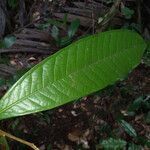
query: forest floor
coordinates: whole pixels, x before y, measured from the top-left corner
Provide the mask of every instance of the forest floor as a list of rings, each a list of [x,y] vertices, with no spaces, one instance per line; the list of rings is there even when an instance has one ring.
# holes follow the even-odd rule
[[[136,150],[139,149],[143,149],[148,150],[150,145],[150,62],[150,53],[148,49],[144,54],[141,64],[130,73],[126,79],[97,92],[54,109],[42,112],[15,118],[5,120],[0,122],[1,129],[10,133],[18,137],[34,143],[41,150],[78,150],[87,149],[94,150],[103,149],[101,143],[102,141],[110,138],[119,139],[127,142],[126,149]],[[73,1],[40,1],[30,2],[23,1],[26,6],[25,10],[24,8],[20,3],[20,10],[18,4],[12,7],[18,8],[15,10],[13,9],[7,10],[10,15],[9,22],[10,27],[6,24],[6,29],[3,37],[8,34],[14,35],[17,39],[13,45],[13,46],[7,49],[0,49],[0,96],[1,98],[18,78],[25,72],[48,56],[54,53],[70,43],[70,40],[65,43],[59,43],[52,33],[55,25],[57,28],[53,31],[59,30],[59,36],[63,39],[66,35],[68,31],[68,27],[73,20],[78,19],[80,20],[80,24],[71,42],[75,41],[83,36],[85,36],[99,32],[117,28],[125,28],[135,30],[141,34],[146,40],[150,40],[150,22],[145,16],[150,17],[150,2],[132,0],[122,1],[115,5],[113,2],[107,3],[101,0]],[[12,140],[8,140],[10,150],[19,150],[28,149],[26,146]],[[108,15],[113,7],[116,9],[111,13],[102,26],[101,17],[98,16],[105,16],[106,12]],[[126,122],[125,125],[129,125],[128,132],[126,128],[123,128],[119,122],[120,118]],[[139,137],[135,138],[131,133],[135,131]],[[127,112],[131,106],[134,107],[132,113]],[[14,20],[11,18],[11,14],[17,16]],[[99,19],[99,24],[95,21]],[[28,17],[24,17],[25,13]],[[61,24],[58,20],[61,20]]]

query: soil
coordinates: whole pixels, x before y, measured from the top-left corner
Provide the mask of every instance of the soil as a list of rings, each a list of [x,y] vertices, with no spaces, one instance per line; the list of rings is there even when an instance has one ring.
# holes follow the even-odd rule
[[[0,125],[2,130],[6,131],[20,138],[24,139],[33,143],[41,149],[39,150],[77,150],[88,149],[93,150],[98,149],[100,141],[107,139],[111,136],[125,140],[128,142],[137,142],[123,130],[118,122],[119,119],[122,118],[132,125],[140,137],[145,137],[150,140],[150,125],[145,120],[145,114],[150,110],[144,110],[142,109],[135,114],[137,115],[131,116],[127,115],[127,109],[134,100],[141,96],[149,95],[150,91],[150,66],[142,62],[139,66],[138,66],[128,75],[124,81],[120,81],[113,85],[111,85],[103,90],[97,92],[54,109],[43,112],[5,120],[1,121]],[[38,63],[46,57],[54,53],[60,49],[51,36],[47,34],[50,31],[51,27],[41,32],[41,30],[37,30],[38,25],[42,23],[51,16],[54,19],[61,19],[63,13],[67,12],[71,17],[67,24],[70,24],[71,21],[75,16],[81,20],[81,25],[73,40],[76,40],[82,36],[95,33],[95,32],[108,29],[108,23],[103,29],[97,30],[94,18],[97,14],[97,9],[103,14],[111,8],[112,4],[99,5],[100,0],[96,0],[94,5],[92,5],[94,17],[88,15],[90,8],[88,4],[83,12],[79,7],[76,8],[77,14],[73,13],[73,10],[68,9],[68,7],[74,7],[74,4],[70,1],[54,1],[52,4],[47,1],[45,3],[41,1],[33,3],[27,3],[27,12],[29,16],[34,14],[34,18],[31,22],[28,18],[23,20],[22,25],[18,25],[18,20],[13,20],[13,23],[20,28],[13,27],[11,31],[17,37],[18,43],[14,47],[9,49],[9,53],[2,54],[2,57],[7,56],[9,61],[9,65],[17,70],[28,68]],[[136,15],[129,21],[123,17],[119,12],[108,21],[114,28],[120,28],[131,21],[136,20]],[[17,142],[10,140],[8,140],[9,145],[11,150],[28,150],[29,148]],[[144,16],[143,19],[144,28],[143,29],[142,34],[147,40],[149,37],[150,23]],[[124,4],[135,9],[137,8],[134,0],[130,0],[124,3]],[[9,88],[6,86],[0,88],[0,96],[2,96]],[[142,3],[143,9],[142,7],[143,16],[150,15],[144,8],[144,3]],[[66,36],[66,28],[62,27],[61,36]],[[86,3],[91,5],[91,1],[80,1]],[[146,1],[148,10],[150,10],[148,1]],[[32,9],[28,9],[30,5],[32,5]],[[37,41],[40,48],[37,48]],[[39,19],[39,13],[42,19]],[[45,50],[50,47],[49,51]],[[13,72],[10,76],[15,75]],[[36,38],[32,38],[34,34]],[[46,45],[44,47],[42,41]],[[90,23],[85,23],[85,20]],[[35,47],[32,46],[34,42]],[[30,39],[32,41],[26,41]],[[149,148],[145,147],[143,148],[147,149]],[[102,5],[103,7],[99,9]],[[90,24],[90,26],[86,25]],[[23,42],[23,44],[19,43]]]

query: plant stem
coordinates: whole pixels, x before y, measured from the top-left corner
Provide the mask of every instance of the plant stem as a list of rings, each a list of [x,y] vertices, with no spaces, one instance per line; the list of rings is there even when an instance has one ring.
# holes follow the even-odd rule
[[[107,27],[108,22],[113,18],[118,10],[118,7],[121,2],[121,0],[116,0],[108,12],[102,17],[99,18],[103,19],[99,22],[98,23],[98,30],[99,32],[103,30]]]
[[[34,144],[19,138],[12,135],[8,133],[1,130],[0,131],[0,136],[5,136],[9,138],[19,142],[30,147],[34,150],[39,150],[39,148],[37,148]]]

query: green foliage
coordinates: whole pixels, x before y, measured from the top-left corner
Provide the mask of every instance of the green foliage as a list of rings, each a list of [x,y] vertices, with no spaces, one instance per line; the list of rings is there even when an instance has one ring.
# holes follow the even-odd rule
[[[131,19],[133,14],[134,14],[134,10],[131,9],[127,7],[123,7],[122,9],[121,7],[121,11],[123,15],[124,15],[126,19]]]
[[[49,19],[44,23],[39,25],[38,28],[42,30],[46,29],[51,25],[58,27],[62,27],[67,25],[67,14],[65,14],[62,20],[50,19]]]
[[[129,114],[131,114],[135,115],[138,110],[141,109],[143,109],[146,113],[146,110],[150,110],[150,97],[148,96],[141,96],[139,97],[133,101],[133,103],[129,106],[128,111]]]
[[[10,47],[15,43],[16,39],[14,36],[9,36],[5,37],[1,42],[0,40],[0,48],[9,48]]]
[[[7,0],[8,4],[9,7],[13,9],[15,9],[18,5],[18,0]]]
[[[139,145],[133,144],[135,143],[129,143],[128,150],[142,150],[142,147]]]
[[[52,146],[49,144],[47,148],[47,150],[52,150]]]
[[[109,85],[120,79],[121,80],[135,67],[139,64],[144,51],[146,45],[144,41],[137,33],[126,30],[114,30],[87,37],[76,42],[67,47],[64,48],[55,54],[49,57],[34,67],[24,75],[21,79],[16,82],[13,86],[1,100],[0,103],[0,119],[3,119],[37,112],[50,109],[64,104],[79,98],[86,95],[97,91],[104,88]]]
[[[80,22],[77,18],[76,20],[72,21],[70,27],[69,25],[68,33],[68,37],[71,38],[74,36],[77,31],[80,24]]]
[[[122,28],[128,29],[139,32],[140,34],[142,29],[141,26],[142,25],[132,22],[134,23],[125,23],[123,27]]]
[[[39,25],[38,28],[39,29],[43,30],[46,29],[51,25],[58,27],[61,27],[64,23],[60,21],[52,19],[48,19],[45,23]]]
[[[9,147],[9,146],[5,137],[4,136],[0,136],[0,149],[3,150],[10,150]]]
[[[71,38],[67,36],[65,37],[60,37],[59,30],[59,28],[55,26],[54,27],[53,25],[51,34],[54,39],[55,39],[56,43],[59,47],[62,47],[71,43]]]
[[[57,42],[57,44],[59,47],[63,47],[69,45],[72,41],[72,39],[71,39],[67,36],[65,37],[60,38]]]
[[[144,137],[140,136],[139,135],[136,139],[137,142],[144,146],[148,146],[146,147],[150,148],[150,140],[148,140]]]
[[[148,140],[144,137],[139,136],[139,134],[137,137],[137,134],[133,128],[130,124],[123,120],[120,120],[120,124],[124,124],[122,125],[121,125],[127,134],[131,135],[131,137],[133,137],[131,141],[130,140],[131,143],[129,143],[129,141],[128,142],[123,139],[116,139],[118,136],[118,132],[120,136],[120,130],[114,129],[110,127],[106,126],[107,124],[102,125],[100,132],[102,135],[103,131],[105,135],[106,133],[108,137],[111,137],[109,138],[101,141],[100,139],[100,144],[96,145],[96,149],[98,150],[101,149],[105,149],[112,150],[117,149],[124,150],[122,149],[133,150],[142,150],[142,148],[146,146],[149,147],[150,147],[150,141]],[[121,142],[122,140],[124,144],[120,147],[122,142]],[[131,142],[132,141],[136,142],[136,144],[132,142]],[[138,146],[137,144],[138,142]]]
[[[60,32],[62,27],[63,28],[67,28],[67,14],[65,14],[63,19],[59,21],[59,20],[52,19],[48,19],[45,23],[38,26],[38,28],[43,30],[44,29],[48,28],[51,24],[52,25],[51,34],[54,39],[55,39],[57,46],[62,47],[69,45],[72,41],[72,39],[77,31],[79,27],[80,23],[79,19],[75,19],[75,20],[71,22],[70,26],[68,27],[67,34],[65,37],[61,37]]]
[[[51,33],[52,37],[56,40],[58,40],[59,36],[59,30],[57,26],[53,26],[52,28],[52,32]]]
[[[129,106],[128,111],[129,112],[134,112],[138,110],[140,109],[138,108],[140,108],[143,101],[143,96],[139,97],[133,101],[133,103]]]
[[[150,147],[150,140],[148,140],[150,139],[146,140],[145,144],[149,149]]]
[[[148,125],[149,121],[149,117],[150,119],[149,115],[150,105],[150,100],[149,95],[145,96],[141,96],[134,100],[132,104],[130,104],[128,109],[127,112],[128,116],[132,116],[138,114],[136,113],[142,112],[142,115],[144,112],[145,121]],[[134,149],[141,150],[142,148],[142,146],[148,146],[148,147],[150,146],[149,142],[146,137],[142,137],[137,134],[135,130],[130,124],[123,120],[123,117],[122,120],[119,121],[119,123],[123,129],[124,129],[126,133],[130,135],[132,138],[133,136],[133,140],[137,142],[136,143],[140,144],[141,145],[136,145],[133,143],[129,143],[128,146],[129,144],[128,148],[129,150]]]
[[[63,37],[60,36],[60,32],[58,27],[54,25],[52,28],[51,34],[54,39],[55,39],[56,43],[59,47],[63,47],[71,43],[72,41],[73,36],[74,36],[78,29],[80,22],[77,18],[76,20],[72,21],[68,29],[67,36]]]
[[[104,133],[111,134],[111,130],[112,132],[111,127],[109,124],[105,123],[106,124],[101,125],[99,131],[100,133]]]
[[[120,139],[116,139],[110,138],[106,140],[104,140],[99,144],[103,146],[101,147],[105,150],[123,150],[125,147],[127,143],[126,141]]]
[[[126,132],[126,133],[135,138],[136,136],[137,138],[137,134],[135,130],[129,123],[124,120],[120,120],[119,122],[121,126]]]

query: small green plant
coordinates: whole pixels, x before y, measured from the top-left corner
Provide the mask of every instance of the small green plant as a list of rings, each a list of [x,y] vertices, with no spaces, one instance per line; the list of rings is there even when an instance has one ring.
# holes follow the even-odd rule
[[[125,149],[130,150],[142,150],[142,146],[141,145],[137,145],[133,143],[129,143],[122,139],[118,139],[111,138],[104,140],[102,140],[96,147],[96,149],[99,150],[103,149],[104,150],[127,150]]]
[[[120,120],[119,123],[126,133],[133,138],[133,140],[140,144],[140,145],[136,145],[134,143],[130,143],[130,145],[134,145],[137,147],[141,147],[142,144],[143,146],[147,146],[149,149],[150,145],[150,141],[148,140],[144,137],[139,136],[136,132],[134,128],[133,128],[131,124],[130,124],[124,120]]]
[[[97,149],[101,149],[99,148],[106,150],[123,150],[125,147],[127,143],[127,142],[121,139],[116,139],[110,138],[106,140],[102,140],[98,146],[97,145]]]
[[[67,14],[65,14],[63,19],[59,21],[59,20],[52,19],[48,19],[45,23],[39,25],[38,28],[42,30],[46,29],[51,26],[52,26],[51,33],[52,37],[55,39],[56,43],[57,46],[59,47],[63,47],[69,45],[72,41],[74,36],[78,29],[80,24],[80,20],[78,19],[73,20],[69,26],[67,24]],[[60,33],[62,29],[60,28],[64,28],[67,29],[67,35],[63,37],[62,37]]]
[[[137,134],[135,130],[129,123],[124,120],[120,120],[119,123],[121,126],[127,133],[128,134],[132,137],[137,137]]]
[[[131,9],[127,7],[122,7],[121,10],[122,14],[124,15],[126,19],[131,19],[134,13],[134,10]]]
[[[149,110],[150,110],[150,98],[147,94],[147,96],[141,96],[134,100],[133,102],[129,107],[127,111],[128,115],[134,115],[141,109],[145,110],[143,111],[145,112]]]
[[[52,28],[51,34],[54,39],[55,39],[56,43],[59,47],[63,47],[70,44],[72,41],[72,39],[78,29],[80,22],[77,18],[76,20],[72,21],[69,27],[68,26],[67,36],[63,37],[60,36],[60,31],[58,27],[54,25]]]
[[[128,149],[129,150],[142,150],[142,146],[141,145],[137,145],[133,143],[129,143],[128,146],[129,144]]]
[[[38,29],[42,30],[46,29],[52,25],[54,26],[61,27],[66,27],[67,25],[67,14],[65,14],[62,20],[50,19],[49,19],[44,23],[41,24],[37,26],[38,28]]]
[[[121,126],[125,133],[129,135],[131,138],[132,136],[132,141],[127,141],[122,138],[123,139],[119,139],[117,135],[118,130],[112,130],[110,126],[107,125],[109,124],[105,124],[105,127],[103,127],[105,134],[106,132],[108,136],[109,137],[104,140],[100,140],[98,145],[96,145],[96,149],[98,150],[102,149],[107,150],[121,150],[125,149],[130,150],[134,149],[141,150],[143,146],[144,147],[148,147],[149,149],[150,145],[149,143],[150,141],[148,140],[144,137],[139,136],[135,130],[132,125],[125,121],[125,120],[122,119],[118,121],[118,125]],[[104,131],[100,130],[101,133]],[[137,144],[138,142],[138,146]],[[107,129],[104,129],[105,128]]]
[[[133,22],[134,23],[125,23],[123,27],[122,28],[128,29],[141,33],[142,27],[141,29],[141,25],[138,24]]]

